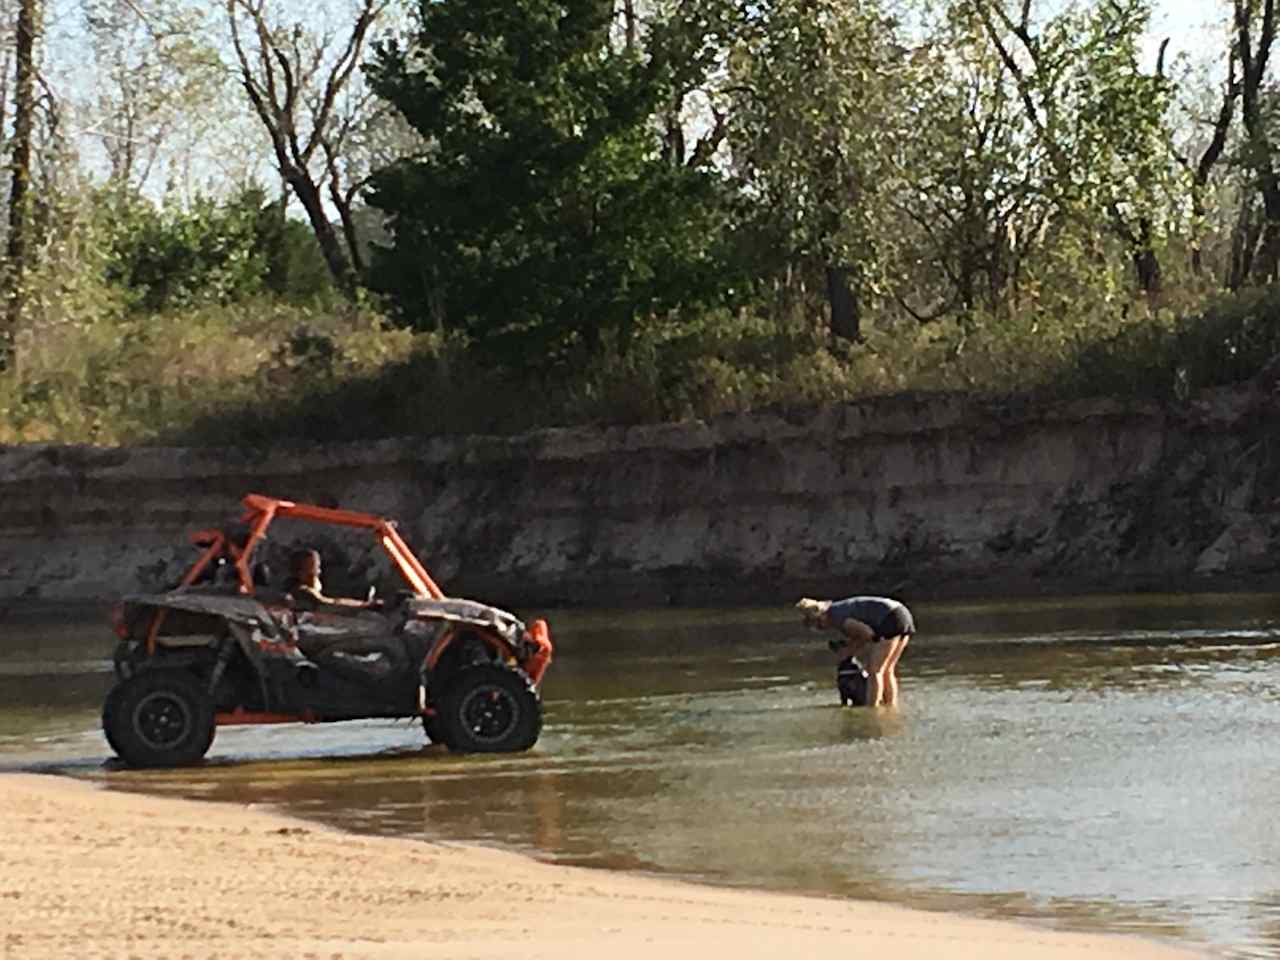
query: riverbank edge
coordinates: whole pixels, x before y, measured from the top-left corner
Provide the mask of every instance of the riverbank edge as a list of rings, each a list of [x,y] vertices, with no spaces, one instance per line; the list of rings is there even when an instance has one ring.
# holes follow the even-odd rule
[[[670,960],[718,955],[756,957],[836,955],[855,945],[869,954],[889,949],[900,960],[936,960],[940,957],[1190,960],[1208,953],[1125,935],[1084,933],[873,903],[711,887],[675,880],[543,863],[523,855],[471,845],[362,836],[263,810],[108,789],[60,776],[3,772],[0,782],[0,904],[17,925],[5,925],[4,951],[36,960],[82,956],[185,957],[254,956],[260,960],[315,955],[349,958],[418,958],[432,953],[478,960],[508,956],[650,958],[658,950]],[[137,850],[164,851],[162,856],[136,857]]]

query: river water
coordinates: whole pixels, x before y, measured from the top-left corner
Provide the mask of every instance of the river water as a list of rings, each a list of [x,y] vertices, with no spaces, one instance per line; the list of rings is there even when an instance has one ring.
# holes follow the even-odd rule
[[[547,726],[534,752],[513,757],[460,757],[424,744],[418,728],[405,722],[223,729],[205,765],[180,771],[130,772],[113,765],[97,724],[112,637],[104,620],[10,616],[0,622],[0,768],[60,772],[114,788],[258,804],[360,832],[496,844],[556,862],[656,873],[719,884],[862,898],[1171,940],[1237,959],[1280,956],[1280,832],[1272,822],[1280,788],[1280,596],[1143,596],[916,607],[920,632],[901,661],[903,706],[895,712],[839,708],[830,655],[786,610],[565,612],[550,616],[559,648],[544,685]]]

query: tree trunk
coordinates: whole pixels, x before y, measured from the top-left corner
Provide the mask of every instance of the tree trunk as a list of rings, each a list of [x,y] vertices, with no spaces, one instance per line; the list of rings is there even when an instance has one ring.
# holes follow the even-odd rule
[[[320,246],[321,252],[336,284],[343,293],[350,295],[354,293],[354,278],[351,267],[336,233],[325,212],[319,189],[309,175],[295,167],[284,170],[285,177],[305,211]]]
[[[12,59],[12,51],[6,50],[0,64],[0,143],[3,139],[3,135],[7,122],[6,112],[9,101],[9,75]]]
[[[834,336],[855,342],[860,341],[860,311],[857,297],[850,283],[850,268],[846,266],[830,266],[826,268],[827,294],[830,307],[830,331]]]
[[[330,191],[331,199],[338,213],[351,266],[354,273],[354,279],[364,283],[366,264],[360,245],[359,235],[352,212],[351,198],[342,194],[337,184],[333,184]]]
[[[303,58],[297,41],[304,28],[300,22],[293,25],[293,43],[286,42],[266,21],[266,4],[258,0],[225,0],[232,42],[240,68],[240,80],[256,112],[270,136],[281,174],[304,208],[328,268],[338,288],[349,296],[354,294],[361,262],[358,249],[353,242],[350,260],[323,206],[321,185],[310,169],[317,148],[325,151],[328,176],[335,176],[334,158],[341,153],[349,126],[334,119],[335,106],[360,62],[366,33],[387,4],[381,0],[363,0],[342,53],[322,78],[322,56]],[[300,131],[300,102],[309,104],[311,132],[304,136]],[[251,26],[256,49],[243,43],[240,17]],[[339,213],[350,236],[349,213],[339,202]],[[327,49],[330,36],[319,42],[321,52]],[[339,131],[331,139],[327,134],[332,125]],[[343,195],[335,188],[335,200]]]
[[[1256,6],[1243,0],[1234,0],[1234,15],[1236,34],[1236,49],[1241,61],[1241,85],[1242,117],[1246,133],[1251,163],[1262,199],[1264,220],[1263,241],[1248,276],[1266,282],[1275,276],[1280,259],[1280,175],[1276,173],[1274,150],[1269,137],[1263,102],[1269,58],[1276,34],[1275,0],[1262,0],[1261,24],[1255,24]],[[1255,25],[1260,27],[1255,47],[1252,32]]]
[[[637,40],[637,18],[634,0],[624,0],[623,7],[625,30],[625,51],[630,53],[635,51]]]
[[[30,164],[35,105],[34,88],[35,83],[34,54],[37,26],[37,0],[21,0],[17,18],[15,52],[15,100],[12,175],[9,209],[9,233],[6,254],[8,262],[8,294],[3,325],[0,329],[0,370],[8,369],[11,362],[16,332],[23,305],[23,291],[28,255]]]
[[[1240,85],[1237,78],[1238,48],[1233,45],[1229,56],[1227,86],[1219,113],[1214,124],[1214,135],[1201,156],[1193,177],[1192,194],[1193,215],[1198,235],[1202,230],[1205,217],[1205,195],[1212,169],[1224,152],[1233,118],[1235,103],[1240,94]],[[1203,256],[1201,246],[1201,238],[1197,235],[1193,240],[1191,264],[1193,271],[1197,276],[1203,275]]]
[[[1151,249],[1145,249],[1133,254],[1133,261],[1139,284],[1143,292],[1150,299],[1156,298],[1162,290],[1162,277],[1160,265],[1156,255]]]
[[[367,266],[365,262],[352,210],[352,203],[357,190],[353,187],[344,193],[338,171],[336,158],[326,145],[326,158],[329,176],[328,184],[330,199],[339,217],[350,265],[353,271],[353,283],[363,284],[366,279]]]
[[[1253,214],[1252,199],[1246,196],[1241,199],[1241,205],[1232,239],[1230,266],[1226,284],[1230,291],[1237,291],[1242,287],[1252,271],[1260,230],[1260,226]]]
[[[1149,301],[1156,301],[1162,289],[1162,273],[1158,257],[1153,248],[1151,235],[1152,229],[1150,221],[1144,218],[1140,222],[1138,234],[1141,243],[1133,253],[1133,261],[1139,285]]]
[[[1267,219],[1262,235],[1261,245],[1251,272],[1251,278],[1263,285],[1273,283],[1280,272],[1280,213],[1274,219],[1268,211]]]

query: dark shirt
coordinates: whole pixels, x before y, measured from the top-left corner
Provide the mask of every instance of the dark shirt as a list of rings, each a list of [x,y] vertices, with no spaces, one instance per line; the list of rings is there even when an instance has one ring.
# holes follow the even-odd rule
[[[323,601],[318,591],[310,585],[302,583],[295,579],[289,582],[285,590],[292,600],[295,609],[308,612],[314,611],[322,605]]]
[[[914,620],[908,608],[901,602],[890,598],[867,596],[857,596],[832,602],[827,612],[830,624],[839,630],[847,620],[852,619],[863,623],[875,633],[878,639],[914,634],[915,630]]]

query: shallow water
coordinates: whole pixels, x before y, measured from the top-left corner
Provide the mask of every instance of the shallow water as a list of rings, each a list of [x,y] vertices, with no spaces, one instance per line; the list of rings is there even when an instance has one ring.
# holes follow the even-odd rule
[[[829,654],[785,612],[752,610],[553,615],[559,652],[545,682],[546,728],[534,752],[510,757],[458,757],[423,743],[413,724],[382,722],[221,730],[206,765],[177,772],[130,772],[113,767],[97,725],[111,639],[105,623],[0,620],[0,767],[62,771],[117,788],[258,804],[366,832],[500,844],[553,861],[655,872],[723,884],[858,897],[1166,938],[1235,958],[1280,957],[1280,835],[1270,817],[1280,790],[1280,596],[1146,596],[918,607],[920,629],[902,661],[902,708],[895,712],[838,708]]]

